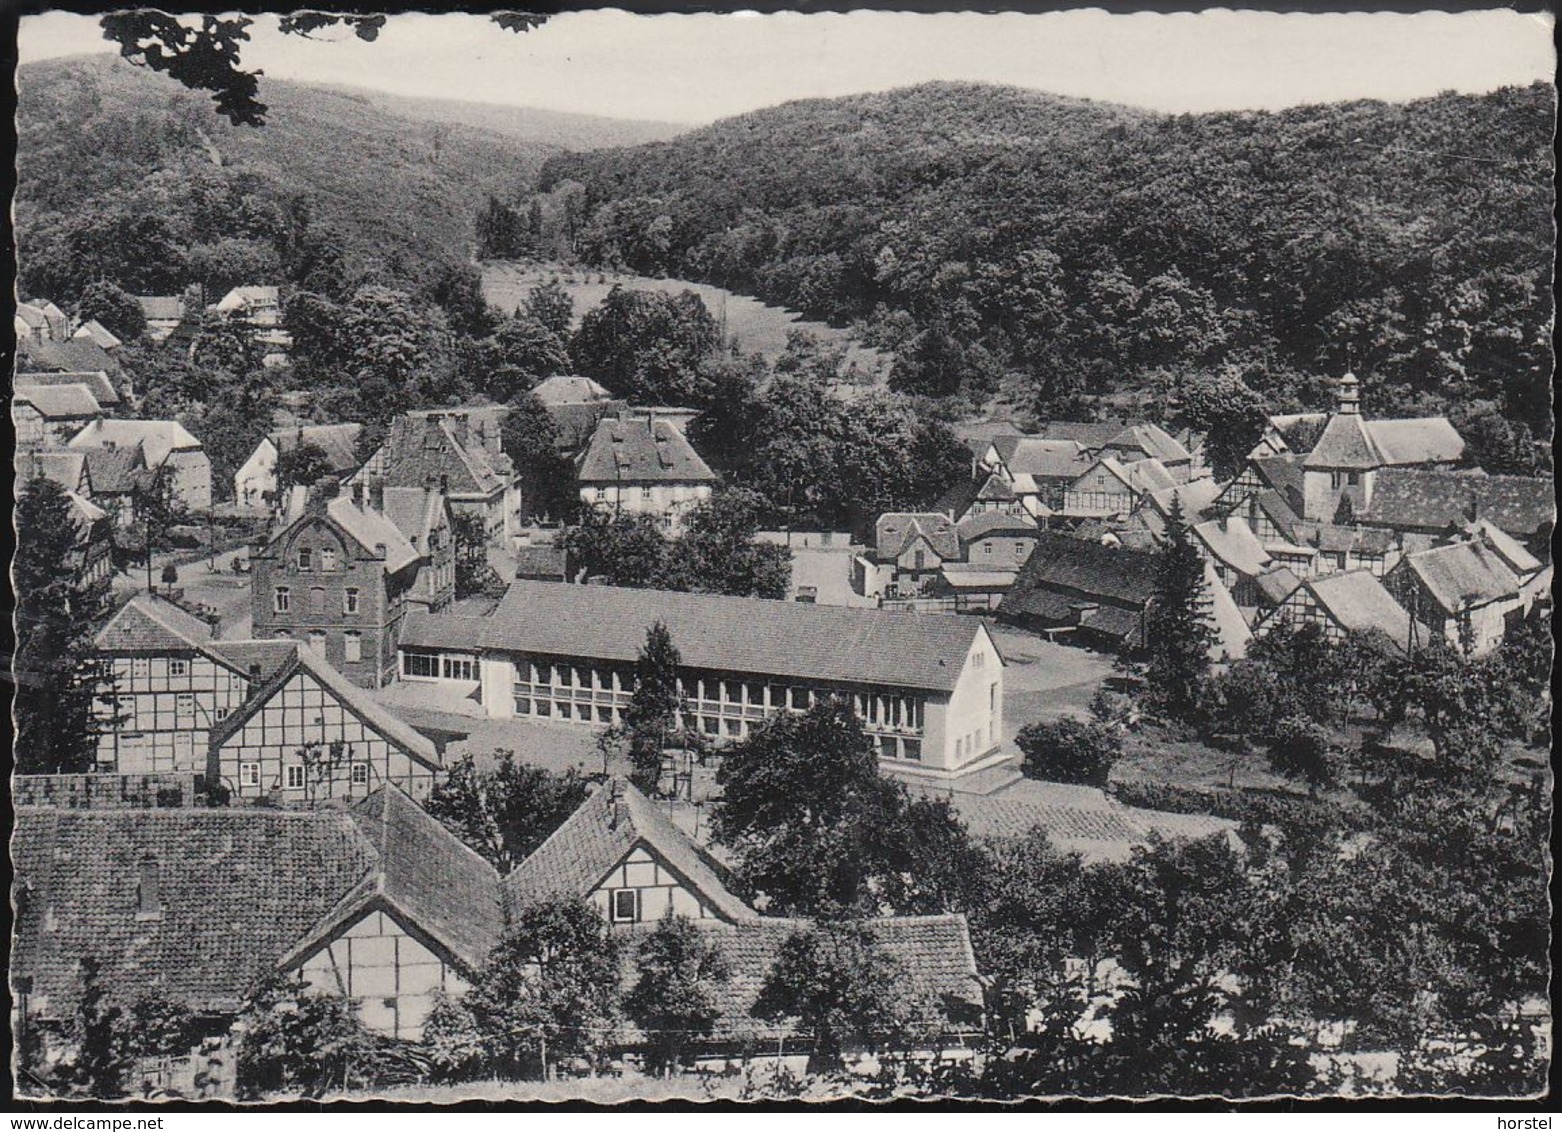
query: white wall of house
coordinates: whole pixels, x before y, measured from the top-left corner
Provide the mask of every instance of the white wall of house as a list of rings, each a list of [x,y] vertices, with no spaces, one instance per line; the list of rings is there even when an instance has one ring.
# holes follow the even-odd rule
[[[185,507],[193,511],[208,511],[212,502],[212,478],[210,461],[203,449],[185,449],[171,451],[164,464],[172,478],[173,490],[176,497]]]
[[[100,727],[97,758],[99,770],[122,774],[205,771],[210,729],[242,704],[249,688],[247,678],[201,654],[190,656],[114,656],[109,660],[111,681],[100,685],[94,708]]]
[[[303,962],[299,969],[305,982],[322,993],[343,995],[357,1000],[359,1016],[368,1029],[384,1036],[413,1041],[419,1040],[437,992],[458,996],[469,988],[457,971],[406,931],[394,917],[379,909],[368,913]]]
[[[1003,662],[989,633],[983,628],[975,637],[969,649],[953,692],[948,698],[930,695],[925,706],[926,723],[923,750],[923,764],[949,771],[958,770],[994,751],[1001,744],[1003,731]]]
[[[231,791],[234,799],[255,800],[278,790],[287,802],[363,798],[389,781],[417,800],[429,796],[435,771],[370,725],[308,671],[300,669],[236,730],[211,750],[209,772]],[[343,745],[340,760],[317,759],[312,767],[301,752],[315,747],[327,755],[335,742]]]
[[[610,925],[624,927],[637,923],[653,921],[676,915],[692,919],[716,918],[716,912],[708,905],[654,854],[643,845],[636,845],[588,896],[588,900]]]
[[[712,495],[712,485],[708,483],[607,484],[583,483],[580,488],[580,497],[583,503],[611,513],[647,514],[659,519],[668,533],[679,533],[688,510]]]
[[[1304,510],[1303,518],[1310,522],[1333,522],[1342,497],[1350,497],[1355,515],[1359,516],[1365,513],[1370,505],[1375,475],[1374,470],[1348,470],[1306,469],[1303,482]]]
[[[269,438],[263,438],[251,455],[234,475],[234,500],[241,505],[253,507],[263,506],[267,501],[265,497],[277,491],[276,469],[280,453]]]

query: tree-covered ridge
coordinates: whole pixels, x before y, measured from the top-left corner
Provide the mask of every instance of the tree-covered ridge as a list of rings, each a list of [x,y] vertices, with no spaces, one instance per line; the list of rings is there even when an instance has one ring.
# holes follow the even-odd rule
[[[1059,412],[1092,395],[1175,386],[1188,371],[1234,366],[1277,408],[1323,403],[1327,387],[1317,379],[1352,367],[1364,377],[1379,412],[1486,399],[1541,431],[1548,431],[1553,95],[1541,85],[1476,96],[1449,94],[1399,105],[1367,101],[1275,111],[1169,116],[1003,88],[941,83],[880,94],[788,104],[720,122],[663,144],[551,158],[539,185],[583,184],[590,216],[577,245],[587,259],[708,281],[839,323],[861,319],[876,343],[898,352],[897,382],[916,392],[986,394],[1002,387],[1023,406]]]
[[[23,285],[65,304],[78,276],[97,270],[133,290],[166,292],[200,280],[200,269],[188,262],[193,251],[235,240],[264,246],[243,249],[259,271],[270,254],[286,255],[287,211],[294,200],[306,201],[316,227],[340,244],[352,270],[425,277],[440,263],[467,262],[474,248],[473,217],[488,195],[523,192],[552,147],[461,125],[415,120],[384,111],[367,97],[267,79],[268,121],[263,128],[231,125],[199,94],[171,80],[106,57],[77,57],[28,65],[19,69],[17,232]],[[119,230],[130,224],[141,225],[133,238]],[[133,255],[142,270],[118,262]]]

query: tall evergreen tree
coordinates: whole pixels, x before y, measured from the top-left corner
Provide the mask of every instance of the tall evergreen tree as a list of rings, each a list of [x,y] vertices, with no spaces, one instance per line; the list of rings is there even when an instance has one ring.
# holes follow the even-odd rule
[[[665,624],[659,620],[650,627],[636,666],[636,685],[624,716],[635,784],[645,790],[655,790],[660,776],[662,754],[671,735],[679,728],[682,700],[678,685],[678,673],[681,657]]]
[[[13,670],[16,686],[14,713],[16,727],[15,764],[17,773],[84,773],[95,766],[96,746],[93,703],[97,684],[107,676],[106,665],[92,651],[91,638],[108,607],[107,583],[85,584],[68,565],[77,559],[78,522],[66,491],[53,481],[38,476],[27,484],[16,504],[17,545],[11,572],[16,595],[15,627],[17,644]]]
[[[1155,590],[1147,618],[1147,683],[1153,708],[1170,719],[1190,720],[1197,704],[1200,684],[1209,667],[1208,651],[1215,636],[1205,608],[1206,596],[1203,560],[1192,543],[1179,498],[1174,498],[1166,523],[1166,532],[1157,567]]]

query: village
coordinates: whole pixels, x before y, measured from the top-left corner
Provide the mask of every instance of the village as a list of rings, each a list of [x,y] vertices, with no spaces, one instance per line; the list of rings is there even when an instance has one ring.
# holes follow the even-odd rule
[[[68,500],[77,584],[113,587],[112,612],[95,632],[95,764],[85,773],[17,776],[20,919],[16,964],[26,1025],[44,1030],[67,1019],[79,960],[151,980],[207,1020],[206,1057],[161,1058],[161,1086],[196,1093],[235,1087],[220,1025],[254,979],[275,971],[362,1002],[362,1025],[384,1038],[418,1042],[440,997],[469,988],[517,903],[540,892],[587,900],[613,930],[689,916],[746,964],[700,1042],[700,1058],[726,1063],[790,1032],[754,1022],[752,996],[795,921],[761,914],[732,891],[708,815],[724,747],[763,733],[772,717],[832,702],[848,705],[883,774],[949,804],[974,834],[1002,840],[1040,833],[1085,859],[1117,859],[1150,840],[1235,835],[1233,819],[1125,804],[1104,775],[1087,786],[1026,756],[1023,729],[1085,711],[1114,678],[1112,658],[1142,656],[1150,646],[1164,544],[1175,537],[1197,552],[1198,609],[1211,665],[1228,668],[1268,633],[1317,626],[1326,642],[1373,634],[1402,655],[1435,646],[1474,659],[1500,647],[1506,631],[1550,604],[1551,483],[1469,468],[1462,438],[1446,419],[1374,420],[1353,375],[1342,376],[1333,412],[1271,417],[1236,476],[1216,478],[1198,432],[1141,421],[1054,422],[1027,434],[995,421],[971,430],[969,472],[926,511],[880,514],[870,530],[759,532],[790,559],[785,597],[760,598],[628,588],[589,572],[556,529],[539,528],[502,442],[505,406],[474,404],[411,411],[393,420],[380,447],[360,460],[359,423],[278,423],[226,485],[215,484],[200,440],[177,422],[129,416],[137,394],[109,332],[38,299],[17,308],[20,360],[13,398],[19,493],[50,483]],[[722,484],[686,435],[693,409],[628,404],[592,379],[566,374],[535,388],[555,423],[584,511],[614,523],[638,515],[674,535]],[[423,809],[456,767],[495,766],[500,752],[524,765],[595,782],[576,811],[504,876]],[[975,1048],[984,1002],[963,915],[869,918],[867,931],[954,1010],[921,1031],[928,1049]],[[635,719],[635,689],[655,627],[676,649],[674,724],[698,741],[662,740],[649,776],[607,740]],[[212,310],[285,352],[276,286],[234,289]],[[190,551],[152,553],[147,514],[170,504],[193,537]],[[486,592],[457,596],[458,523],[476,533]],[[139,298],[152,335],[178,332],[179,300]],[[315,859],[327,869],[268,870],[277,855]],[[614,1048],[637,1051],[647,1039],[626,1030]]]
[[[1465,84],[1339,86],[1256,31],[1236,55],[1296,76],[1278,104],[1269,77],[1223,103],[1188,105],[1189,82],[1140,96],[1120,59],[1097,88],[1001,66],[1000,23],[886,13],[798,18],[797,34],[857,36],[878,17],[930,51],[965,43],[953,72],[899,59],[894,81],[846,67],[838,88],[716,72],[777,53],[803,73],[830,53],[742,40],[773,19],[666,21],[668,70],[647,80],[639,17],[592,13],[27,16],[35,44],[20,68],[14,381],[12,1075],[26,1103],[592,1103],[1224,1098],[1538,1097],[1551,1064],[1549,857],[1555,501],[1551,414],[1554,88],[1516,66]],[[1083,58],[1133,44],[1117,15],[1094,31],[1057,16]],[[713,78],[662,121],[679,69]],[[1052,24],[1013,13],[1016,51]],[[633,103],[605,101],[621,75],[641,78]]]

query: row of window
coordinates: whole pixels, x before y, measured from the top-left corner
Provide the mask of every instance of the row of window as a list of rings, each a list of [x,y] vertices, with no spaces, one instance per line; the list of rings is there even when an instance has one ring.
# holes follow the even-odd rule
[[[343,591],[342,614],[351,615],[361,612],[360,588],[350,587]],[[276,586],[274,590],[273,611],[279,613],[290,612],[292,592],[289,586]],[[326,590],[322,587],[312,587],[309,591],[309,612],[323,614],[326,610]]]
[[[239,767],[239,784],[241,788],[259,788],[261,784],[261,764],[257,762],[242,762]],[[283,787],[290,790],[300,790],[305,788],[306,780],[306,768],[301,764],[294,763],[284,766]],[[353,786],[367,786],[370,781],[369,763],[360,761],[350,763],[349,780]]]
[[[336,572],[339,568],[338,551],[334,548],[321,548],[318,556],[319,568],[320,572]],[[301,571],[311,571],[314,567],[314,555],[311,548],[302,547],[297,550],[297,568]]]
[[[402,652],[402,674],[409,677],[428,678],[441,678],[450,680],[475,681],[481,677],[479,663],[474,657],[456,656],[443,656],[437,653],[413,651]]]
[[[166,729],[159,725],[167,720],[167,712],[157,712],[155,701],[147,706],[149,710],[138,718],[139,696],[110,696],[105,699],[105,707],[114,723],[114,729],[122,731],[135,731],[141,729],[140,724],[149,723],[156,730]],[[177,693],[174,698],[174,709],[172,727],[176,729],[188,729],[196,724],[198,715],[196,696],[192,693]],[[211,713],[211,723],[219,722],[227,717],[231,709],[227,706],[215,706]]]

